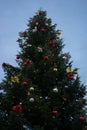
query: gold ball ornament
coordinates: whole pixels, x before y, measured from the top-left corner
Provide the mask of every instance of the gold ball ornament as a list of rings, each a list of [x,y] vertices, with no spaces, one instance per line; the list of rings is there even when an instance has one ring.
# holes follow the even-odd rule
[[[72,73],[72,70],[68,67],[66,70],[67,73]]]
[[[19,83],[19,79],[18,76],[12,76],[11,79],[12,82],[15,83]]]
[[[25,45],[24,44],[23,49],[26,49],[28,47]]]

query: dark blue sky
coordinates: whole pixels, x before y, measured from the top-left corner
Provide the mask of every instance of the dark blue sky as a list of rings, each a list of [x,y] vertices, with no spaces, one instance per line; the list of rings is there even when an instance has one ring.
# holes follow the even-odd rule
[[[66,52],[70,52],[73,62],[73,68],[76,67],[80,68],[79,69],[79,75],[81,78],[82,83],[83,83],[87,84],[87,75],[86,77],[87,71],[87,0],[0,0],[0,80],[1,82],[4,77],[4,74],[2,68],[2,63],[5,62],[9,63],[13,65],[16,65],[15,59],[15,55],[18,53],[19,47],[18,49],[18,44],[16,41],[18,37],[18,33],[21,31],[24,31],[27,27],[27,22],[30,17],[34,17],[33,16],[37,10],[41,8],[46,11],[47,11],[47,17],[50,17],[52,20],[54,25],[55,22],[57,25],[57,29],[63,30],[62,31],[61,39],[62,38],[63,38],[65,46],[64,51]]]

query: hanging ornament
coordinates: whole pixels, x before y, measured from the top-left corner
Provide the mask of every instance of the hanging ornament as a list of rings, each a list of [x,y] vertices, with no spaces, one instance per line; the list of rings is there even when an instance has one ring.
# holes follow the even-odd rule
[[[34,98],[30,98],[29,100],[30,102],[34,102]]]
[[[42,26],[41,31],[43,34],[45,31],[45,30]]]
[[[26,61],[29,65],[30,62],[30,59],[28,59],[30,58],[26,59]]]
[[[53,68],[53,71],[57,72],[58,70],[58,68]]]
[[[67,100],[67,98],[63,97],[63,101],[66,102]]]
[[[23,64],[25,66],[26,66],[30,63],[30,59],[29,58],[27,59],[26,60]]]
[[[57,110],[53,110],[52,113],[53,116],[56,116],[58,112]]]
[[[34,20],[33,23],[36,27],[38,25],[38,21],[36,20]]]
[[[65,88],[68,88],[67,84],[66,86],[65,84]]]
[[[14,78],[12,75],[11,80],[13,83],[19,83],[19,79],[18,76],[14,76]]]
[[[72,70],[68,67],[67,69],[66,67],[66,72],[68,73],[72,73]]]
[[[30,87],[29,91],[30,89],[30,91],[34,91],[34,87]]]
[[[31,31],[33,32],[37,32],[37,26],[35,26],[35,28]]]
[[[19,103],[19,105],[16,105],[12,107],[12,109],[14,112],[18,112],[18,113],[22,112],[22,107]]]
[[[66,60],[68,58],[65,56],[61,57]]]
[[[29,46],[25,45],[24,44],[23,49],[25,49]]]
[[[30,94],[30,92],[27,92],[28,97]]]
[[[43,59],[48,60],[49,57],[47,55],[43,57],[45,58]]]
[[[42,99],[44,97],[41,96],[38,98]]]
[[[20,59],[20,55],[16,55],[16,59]]]
[[[68,74],[68,78],[71,80],[74,80],[74,78],[73,74]]]
[[[24,61],[23,66],[27,66],[28,64],[29,63],[25,62]]]
[[[18,103],[21,105],[22,105],[22,102]]]
[[[39,52],[43,52],[43,49],[41,47],[37,47],[38,51]]]
[[[82,116],[80,116],[79,119],[80,121],[84,121],[84,117]]]
[[[71,121],[74,119],[71,115],[70,120]]]
[[[25,81],[23,82],[22,83],[23,86],[27,86],[29,84]]]
[[[56,34],[56,38],[60,38],[61,33],[60,29]]]
[[[50,98],[47,96],[44,98],[47,100]]]
[[[53,92],[58,93],[58,88],[56,86],[54,89],[53,87]]]
[[[54,41],[52,39],[49,43],[50,46],[54,46]]]
[[[81,109],[85,111],[87,109],[84,107]]]

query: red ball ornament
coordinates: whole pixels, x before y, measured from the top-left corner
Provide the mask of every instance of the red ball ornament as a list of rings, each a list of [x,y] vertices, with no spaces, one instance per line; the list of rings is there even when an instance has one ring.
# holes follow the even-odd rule
[[[71,80],[74,80],[74,76],[72,74],[68,74],[68,78]]]
[[[57,115],[58,111],[57,110],[53,110],[52,113],[53,116]]]
[[[19,59],[21,57],[18,55],[16,55],[16,59]]]
[[[22,83],[23,86],[27,86],[29,84],[25,81],[23,82]]]
[[[23,64],[25,66],[26,66],[30,63],[30,59],[29,58],[27,59],[26,60]]]
[[[30,64],[28,63],[30,63],[30,59],[28,59],[30,58],[26,59],[26,63]]]
[[[45,58],[43,59],[48,60],[49,57],[47,55],[43,57]]]
[[[54,41],[52,39],[49,43],[50,46],[54,46]]]
[[[41,28],[41,32],[44,33],[45,31],[45,29],[43,28]]]
[[[35,26],[38,25],[38,21],[36,20],[35,19],[33,23]]]
[[[80,116],[79,119],[80,121],[84,121],[84,117],[82,116]]]
[[[26,62],[24,62],[23,65],[26,66],[29,64]]]
[[[22,106],[20,105],[16,105],[12,107],[12,109],[14,112],[18,112],[18,113],[22,112]]]

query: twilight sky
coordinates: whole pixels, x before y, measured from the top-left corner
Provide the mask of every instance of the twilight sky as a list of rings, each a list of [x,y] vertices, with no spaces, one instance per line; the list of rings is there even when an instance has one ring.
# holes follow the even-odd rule
[[[4,74],[2,68],[2,63],[5,62],[15,66],[16,65],[15,58],[16,54],[17,54],[19,49],[18,44],[16,41],[18,37],[18,33],[21,31],[24,31],[27,27],[28,19],[30,18],[41,8],[46,11],[47,11],[47,17],[51,18],[53,24],[57,24],[57,28],[55,29],[59,29],[63,31],[62,32],[61,38],[63,38],[65,46],[64,49],[65,52],[69,52],[72,58],[73,62],[72,66],[74,67],[78,67],[79,69],[79,74],[81,82],[87,85],[87,75],[86,77],[87,71],[87,0],[0,0],[0,83],[4,77]]]

